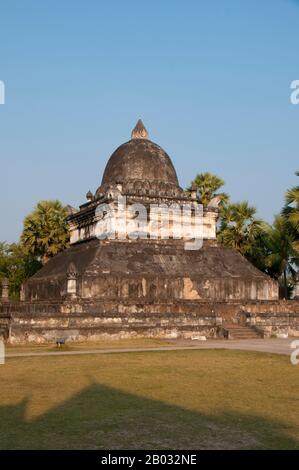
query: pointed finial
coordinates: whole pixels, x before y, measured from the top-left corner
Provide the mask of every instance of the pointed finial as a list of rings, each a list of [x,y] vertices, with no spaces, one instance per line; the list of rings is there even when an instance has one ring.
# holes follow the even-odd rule
[[[86,193],[86,198],[88,201],[92,201],[94,198],[94,197],[91,191],[89,190],[87,194]]]
[[[141,119],[139,119],[131,134],[131,138],[134,139],[148,139],[148,133]]]

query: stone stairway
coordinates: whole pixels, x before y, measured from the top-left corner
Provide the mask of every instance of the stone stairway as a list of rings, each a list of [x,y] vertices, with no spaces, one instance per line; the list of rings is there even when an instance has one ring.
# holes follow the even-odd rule
[[[262,335],[259,333],[253,328],[248,326],[244,326],[236,324],[230,323],[226,323],[228,324],[223,324],[223,328],[225,333],[225,337],[229,339],[235,339],[239,340],[244,339],[261,339]]]

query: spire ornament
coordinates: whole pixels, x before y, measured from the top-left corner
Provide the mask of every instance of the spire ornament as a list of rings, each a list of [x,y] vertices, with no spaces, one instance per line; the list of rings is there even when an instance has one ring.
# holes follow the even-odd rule
[[[136,125],[132,131],[131,136],[132,139],[148,139],[148,133],[141,119],[139,119]]]

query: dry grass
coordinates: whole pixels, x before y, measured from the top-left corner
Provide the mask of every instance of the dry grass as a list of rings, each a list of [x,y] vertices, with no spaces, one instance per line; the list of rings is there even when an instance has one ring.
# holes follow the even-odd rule
[[[249,352],[214,350],[144,353],[123,353],[114,355],[22,358],[8,360],[6,366],[0,366],[1,397],[0,402],[0,449],[55,449],[98,449],[133,448],[137,449],[222,448],[244,449],[248,448],[299,449],[299,366],[291,366],[289,357]]]
[[[6,345],[7,352],[12,353],[35,352],[49,352],[72,351],[104,349],[111,349],[118,348],[116,349],[136,348],[157,347],[173,345],[173,342],[163,339],[156,339],[138,338],[134,339],[131,338],[127,339],[111,339],[96,341],[72,342],[68,342],[60,347],[59,347],[54,343],[36,344],[16,345]]]

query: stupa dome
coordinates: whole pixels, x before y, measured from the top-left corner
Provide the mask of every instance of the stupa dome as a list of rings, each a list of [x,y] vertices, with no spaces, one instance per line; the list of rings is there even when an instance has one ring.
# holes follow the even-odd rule
[[[107,164],[104,172],[101,185],[97,192],[105,192],[107,188],[119,184],[130,186],[138,184],[142,186],[144,183],[151,188],[162,188],[165,190],[168,186],[169,191],[180,189],[176,172],[171,160],[167,153],[158,145],[148,139],[148,134],[141,120],[139,120],[133,131],[131,140],[123,144],[114,151]]]

